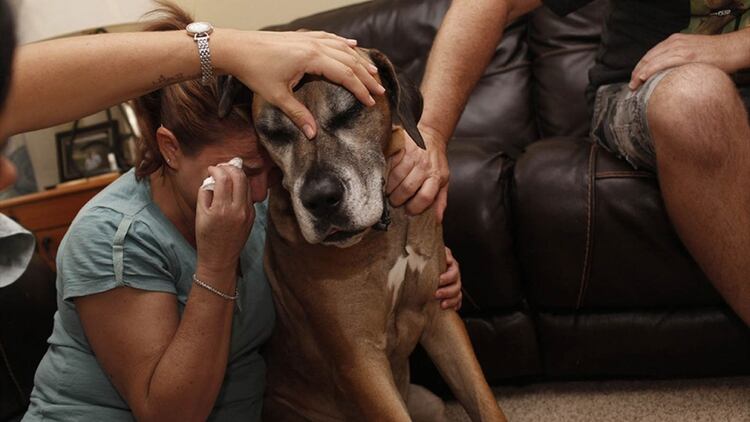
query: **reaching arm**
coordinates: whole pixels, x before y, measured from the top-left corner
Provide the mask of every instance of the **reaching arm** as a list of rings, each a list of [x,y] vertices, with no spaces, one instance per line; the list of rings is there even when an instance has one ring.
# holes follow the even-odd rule
[[[425,75],[422,85],[425,106],[420,125],[422,129],[445,144],[452,134],[470,94],[489,62],[507,24],[541,5],[541,0],[454,0],[437,35],[428,61]]]
[[[105,34],[60,39],[22,46],[16,50],[10,93],[0,120],[0,139],[25,131],[46,127],[75,119],[173,83],[198,78],[201,72],[196,43],[183,31],[137,33]],[[379,94],[383,92],[372,76],[373,70],[363,63],[353,48],[354,41],[321,32],[295,33],[278,33],[216,29],[211,36],[212,61],[217,73],[231,74],[281,108],[303,131],[307,124],[314,133],[316,125],[309,111],[292,97],[292,88],[306,72],[321,75],[348,88],[366,105],[372,104],[370,92]]]
[[[407,211],[413,214],[421,213],[437,200],[436,210],[440,221],[447,203],[447,195],[449,172],[446,154],[446,145],[451,136],[471,92],[487,66],[507,24],[541,5],[541,0],[454,0],[437,35],[429,57],[422,87],[424,110],[419,126],[427,147],[426,151],[418,149],[413,142],[407,142],[403,153],[392,158],[387,190],[391,203],[395,206],[406,205]]]

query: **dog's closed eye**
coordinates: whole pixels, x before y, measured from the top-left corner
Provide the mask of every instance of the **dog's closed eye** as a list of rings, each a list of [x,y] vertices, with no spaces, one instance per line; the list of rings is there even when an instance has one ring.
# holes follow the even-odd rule
[[[355,119],[361,112],[364,108],[364,105],[360,101],[355,100],[353,104],[349,107],[333,116],[328,122],[326,126],[330,131],[334,131],[338,129],[349,127],[353,123]]]

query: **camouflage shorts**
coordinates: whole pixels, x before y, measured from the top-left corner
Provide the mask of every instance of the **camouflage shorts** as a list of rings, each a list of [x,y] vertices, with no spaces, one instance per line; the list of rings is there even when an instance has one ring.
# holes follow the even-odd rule
[[[647,108],[649,99],[655,88],[665,75],[669,73],[669,69],[657,73],[636,91],[631,91],[626,83],[603,85],[597,89],[591,128],[591,138],[611,152],[626,160],[635,168],[656,172],[656,161],[654,143],[649,127],[647,117]]]

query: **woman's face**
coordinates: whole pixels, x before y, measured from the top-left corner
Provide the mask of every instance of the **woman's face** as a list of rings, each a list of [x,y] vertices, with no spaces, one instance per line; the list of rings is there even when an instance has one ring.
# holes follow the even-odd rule
[[[255,133],[242,133],[235,136],[227,137],[223,142],[207,146],[195,155],[181,157],[179,169],[174,174],[174,179],[181,195],[194,210],[197,202],[198,191],[204,179],[209,176],[208,168],[221,163],[225,163],[235,157],[243,159],[243,169],[250,185],[252,194],[250,200],[254,203],[263,201],[267,198],[269,172],[273,168],[273,164],[267,154],[258,143]]]

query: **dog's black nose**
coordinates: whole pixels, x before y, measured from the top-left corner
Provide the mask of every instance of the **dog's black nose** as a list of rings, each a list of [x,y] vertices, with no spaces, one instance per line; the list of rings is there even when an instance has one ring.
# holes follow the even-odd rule
[[[329,172],[319,171],[315,171],[309,175],[302,188],[301,199],[303,204],[315,217],[320,218],[328,216],[338,210],[344,195],[344,187],[341,181],[336,176]]]

